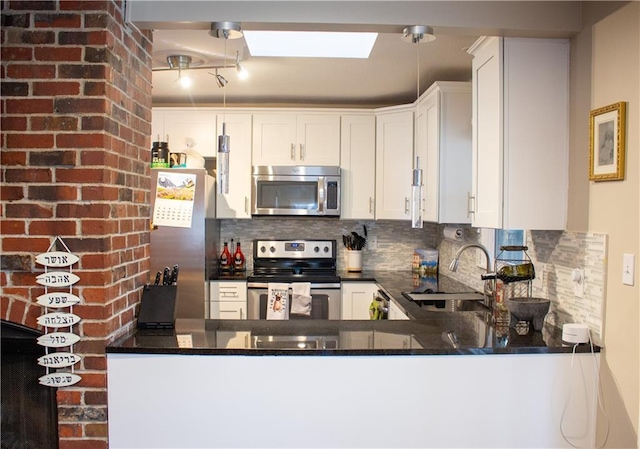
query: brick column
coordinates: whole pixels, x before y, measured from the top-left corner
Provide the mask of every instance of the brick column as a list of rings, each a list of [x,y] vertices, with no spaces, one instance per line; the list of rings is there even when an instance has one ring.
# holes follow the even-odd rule
[[[133,327],[141,288],[148,279],[149,261],[149,226],[151,102],[151,32],[142,32],[123,22],[123,1],[10,1],[2,2],[2,100],[1,209],[2,292],[0,313],[4,319],[37,328],[36,318],[43,311],[34,301],[44,290],[35,283],[35,276],[44,270],[34,262],[36,254],[46,251],[55,237],[60,236],[81,261],[73,269],[81,277],[74,290],[83,300],[73,311],[83,319],[73,330],[82,337],[74,351],[84,358],[74,369],[83,377],[79,384],[58,391],[60,449],[107,449],[107,395],[105,346]]]

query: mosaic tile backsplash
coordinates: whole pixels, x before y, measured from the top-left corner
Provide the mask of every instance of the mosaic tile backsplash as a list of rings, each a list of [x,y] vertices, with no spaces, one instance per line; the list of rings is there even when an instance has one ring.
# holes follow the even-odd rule
[[[247,269],[252,270],[252,243],[254,239],[335,239],[338,243],[338,269],[346,269],[346,250],[342,244],[342,236],[353,231],[363,235],[363,224],[367,227],[369,237],[376,236],[378,249],[366,248],[363,252],[363,270],[411,270],[414,248],[435,248],[439,250],[440,272],[478,290],[483,288],[480,276],[485,270],[475,265],[475,250],[463,252],[457,272],[449,272],[448,266],[458,248],[464,244],[480,241],[477,229],[466,226],[459,226],[463,232],[462,239],[452,240],[443,237],[443,225],[425,223],[424,229],[412,229],[409,222],[388,220],[370,221],[273,217],[259,217],[249,220],[221,220],[221,240],[229,242],[232,238],[242,243],[243,252],[247,258]],[[601,335],[604,290],[606,269],[607,235],[601,234],[561,231],[528,231],[527,237],[528,254],[534,264],[538,279],[533,285],[533,296],[551,299],[551,306],[546,320],[559,327],[566,323],[584,323],[595,333]],[[571,279],[572,270],[579,267],[585,271],[584,298],[578,298],[574,293],[574,283]]]

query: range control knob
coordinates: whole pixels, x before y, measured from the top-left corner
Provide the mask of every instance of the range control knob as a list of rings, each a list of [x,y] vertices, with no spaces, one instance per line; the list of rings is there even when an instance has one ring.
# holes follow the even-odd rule
[[[273,245],[272,247],[271,245],[270,250],[271,253],[275,253],[276,249]]]
[[[318,248],[320,247],[316,246],[314,248],[314,252],[318,253],[320,249]]]
[[[265,246],[261,246],[260,248],[260,252],[263,253],[267,252],[266,251],[266,250]]]

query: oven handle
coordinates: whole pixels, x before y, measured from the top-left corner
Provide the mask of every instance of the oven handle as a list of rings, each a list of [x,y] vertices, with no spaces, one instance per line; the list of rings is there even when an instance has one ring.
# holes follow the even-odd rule
[[[311,283],[311,289],[341,289],[341,283]],[[269,283],[265,282],[247,282],[247,289],[267,289]],[[290,284],[295,282],[280,282],[283,283],[288,283]]]

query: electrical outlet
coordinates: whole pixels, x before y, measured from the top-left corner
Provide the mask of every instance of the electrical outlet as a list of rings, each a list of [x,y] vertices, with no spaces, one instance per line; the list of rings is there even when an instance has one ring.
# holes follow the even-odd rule
[[[623,256],[623,269],[622,280],[623,284],[633,286],[634,284],[635,257],[634,254],[625,253]]]
[[[575,296],[579,298],[584,298],[584,290],[585,278],[584,269],[579,268],[575,268],[571,274],[571,279],[573,283],[573,291]]]
[[[378,248],[378,241],[377,236],[370,236],[368,239],[368,245],[367,245],[370,250],[377,250]]]

